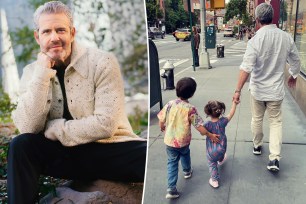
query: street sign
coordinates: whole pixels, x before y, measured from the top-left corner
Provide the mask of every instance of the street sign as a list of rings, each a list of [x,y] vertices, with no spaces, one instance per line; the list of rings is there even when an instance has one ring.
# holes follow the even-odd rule
[[[217,9],[224,9],[225,7],[225,0],[212,0],[211,4],[212,8]]]
[[[225,8],[225,0],[206,0],[206,9],[208,10],[223,9]]]

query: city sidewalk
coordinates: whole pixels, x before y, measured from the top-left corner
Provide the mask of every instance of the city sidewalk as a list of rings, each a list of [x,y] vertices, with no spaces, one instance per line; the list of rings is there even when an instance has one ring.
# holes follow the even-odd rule
[[[222,204],[268,204],[272,203],[287,204],[299,204],[306,203],[306,158],[306,118],[288,91],[283,102],[283,135],[282,158],[280,162],[280,170],[277,174],[273,174],[267,170],[269,150],[268,146],[269,136],[268,119],[264,118],[264,143],[262,155],[256,157],[252,152],[252,138],[250,128],[251,115],[250,111],[248,81],[242,90],[241,102],[237,107],[235,115],[227,127],[226,132],[228,139],[227,161],[220,169],[221,180],[219,189],[214,189],[207,183],[210,177],[207,164],[206,156],[205,137],[201,135],[192,127],[193,138],[190,146],[192,163],[194,173],[191,179],[185,180],[180,166],[177,188],[180,193],[180,198],[172,200],[165,199],[167,184],[167,156],[162,134],[158,126],[157,114],[159,110],[159,103],[150,109],[149,147],[145,189],[143,204],[171,203],[194,204],[211,203]],[[210,100],[214,99],[224,101],[227,107],[226,114],[230,110],[232,97],[237,83],[240,64],[233,64],[226,66],[216,66],[212,69],[199,69],[194,72],[191,68],[175,76],[175,82],[184,76],[194,77],[197,83],[197,90],[190,103],[196,106],[201,116],[205,118],[203,107]],[[163,104],[176,97],[175,90],[162,91]]]

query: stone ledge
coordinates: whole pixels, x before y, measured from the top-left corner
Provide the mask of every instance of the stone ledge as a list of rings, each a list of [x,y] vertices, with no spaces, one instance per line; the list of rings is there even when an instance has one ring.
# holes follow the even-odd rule
[[[50,203],[54,203],[61,204],[69,202],[81,204],[85,204],[89,203],[96,204],[141,204],[142,200],[143,187],[143,183],[126,183],[118,182],[103,180],[98,180],[94,181],[72,181],[67,183],[64,187],[60,187],[56,188],[57,194],[58,197],[55,197],[51,194],[49,194],[40,201],[40,204]]]

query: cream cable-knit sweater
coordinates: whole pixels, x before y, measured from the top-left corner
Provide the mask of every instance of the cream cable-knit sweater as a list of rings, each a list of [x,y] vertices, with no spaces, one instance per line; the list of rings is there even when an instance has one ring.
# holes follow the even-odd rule
[[[111,143],[140,140],[145,140],[134,134],[127,118],[124,105],[124,92],[123,83],[118,62],[114,55],[103,51],[92,48],[85,48],[73,43],[72,50],[71,62],[66,69],[65,74],[65,84],[68,108],[74,120],[67,121],[62,118],[63,112],[63,97],[60,85],[55,70],[38,66],[37,62],[28,65],[24,68],[21,80],[20,95],[16,109],[13,113],[13,119],[16,126],[21,133],[43,133],[46,135],[54,135],[64,146],[73,146],[96,141],[104,143]]]

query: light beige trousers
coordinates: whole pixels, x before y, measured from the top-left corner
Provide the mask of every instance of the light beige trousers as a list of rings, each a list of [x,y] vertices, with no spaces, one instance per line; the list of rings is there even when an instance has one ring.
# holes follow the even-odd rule
[[[282,100],[278,101],[257,101],[251,94],[251,108],[252,116],[251,125],[251,129],[253,137],[253,143],[255,148],[263,145],[263,120],[265,111],[267,111],[269,122],[270,131],[269,144],[270,155],[269,156],[269,160],[273,160],[275,159],[280,160],[281,156],[282,134],[282,117],[281,110]]]

